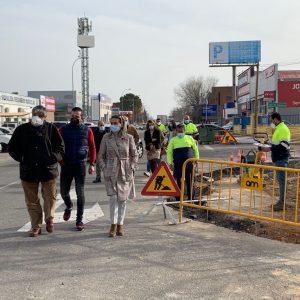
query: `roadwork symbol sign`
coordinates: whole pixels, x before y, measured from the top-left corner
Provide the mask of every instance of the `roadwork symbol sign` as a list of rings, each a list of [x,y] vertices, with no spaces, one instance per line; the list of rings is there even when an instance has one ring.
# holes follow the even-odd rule
[[[173,177],[168,166],[167,166],[166,162],[162,161],[149,179],[148,181],[141,192],[142,195],[163,196],[180,196],[180,190]]]
[[[222,144],[236,144],[237,142],[237,141],[233,135],[227,130],[226,130],[220,142]]]

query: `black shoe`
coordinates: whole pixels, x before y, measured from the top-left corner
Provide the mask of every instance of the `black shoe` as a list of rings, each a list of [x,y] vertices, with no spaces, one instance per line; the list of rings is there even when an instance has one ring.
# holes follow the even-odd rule
[[[96,178],[93,182],[93,183],[97,183],[101,182],[101,178],[100,177],[96,177]]]
[[[284,203],[282,201],[278,201],[273,207],[273,210],[276,211],[282,211],[284,206]]]
[[[84,230],[84,226],[83,222],[76,222],[76,230],[79,231],[83,231]]]
[[[73,203],[71,201],[71,206],[72,207],[68,208],[65,209],[63,217],[64,221],[68,221],[70,219],[71,213],[73,207]]]

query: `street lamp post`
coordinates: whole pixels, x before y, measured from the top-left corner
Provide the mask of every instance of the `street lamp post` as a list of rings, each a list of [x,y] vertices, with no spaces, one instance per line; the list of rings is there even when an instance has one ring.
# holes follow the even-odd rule
[[[121,94],[121,99],[123,96],[125,91],[130,91],[131,89],[132,88],[127,88],[123,90]],[[123,100],[122,103],[121,108],[123,112]]]
[[[77,61],[81,59],[81,55],[79,51],[79,55],[78,58],[75,59],[72,65],[72,98],[74,101],[74,77],[73,73],[74,69],[74,66]]]

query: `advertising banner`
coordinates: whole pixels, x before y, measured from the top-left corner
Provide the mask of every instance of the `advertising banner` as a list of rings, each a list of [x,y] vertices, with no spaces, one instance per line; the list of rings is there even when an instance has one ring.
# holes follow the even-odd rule
[[[209,63],[212,64],[237,64],[235,65],[242,64],[254,64],[258,63],[261,59],[261,41],[257,40],[258,41],[246,41],[224,42],[213,42],[209,43]]]
[[[51,96],[45,96],[41,95],[40,97],[40,101],[41,105],[45,107],[48,112],[55,112],[55,98]]]
[[[264,91],[264,101],[266,101],[275,100],[276,98],[276,91]]]
[[[296,81],[278,81],[278,102],[282,102],[287,104],[287,107],[300,107],[300,80]]]
[[[217,105],[203,105],[202,108],[202,117],[209,116],[217,116]]]

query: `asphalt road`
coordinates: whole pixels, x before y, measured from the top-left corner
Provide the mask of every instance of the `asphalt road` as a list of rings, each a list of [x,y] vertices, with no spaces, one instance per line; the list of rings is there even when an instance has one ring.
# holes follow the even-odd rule
[[[55,233],[49,234],[43,229],[42,235],[37,238],[29,238],[28,233],[17,231],[29,221],[18,176],[18,165],[8,158],[8,154],[0,154],[0,224],[1,228],[0,235],[0,299],[300,299],[300,251],[299,246],[261,238],[200,222],[190,222],[178,225],[170,225],[164,220],[161,207],[157,207],[149,216],[142,216],[154,203],[155,198],[141,196],[140,192],[147,180],[142,174],[145,168],[145,159],[141,160],[136,176],[137,196],[136,201],[129,201],[125,221],[126,236],[122,238],[107,238],[109,228],[108,200],[103,184],[92,184],[93,177],[88,175],[86,187],[86,210],[91,209],[98,202],[104,215],[88,223],[84,232],[74,231],[74,221],[55,224]],[[221,158],[228,155],[220,145],[209,145],[212,149],[200,145],[201,157]],[[57,207],[58,214],[63,211],[64,205]],[[227,146],[228,153],[237,147]]]

